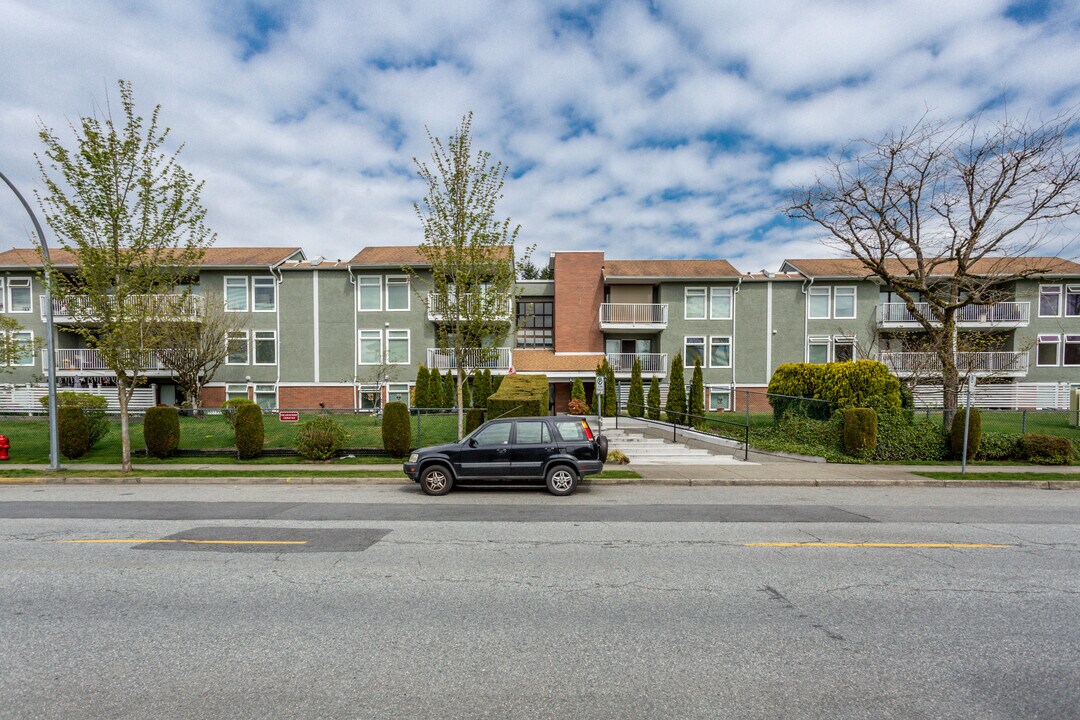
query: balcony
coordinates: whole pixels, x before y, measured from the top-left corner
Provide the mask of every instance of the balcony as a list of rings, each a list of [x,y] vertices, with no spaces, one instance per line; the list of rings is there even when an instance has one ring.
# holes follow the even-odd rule
[[[159,313],[162,320],[198,320],[204,313],[204,299],[196,295],[170,294],[146,294],[129,296],[126,300],[126,306],[132,312],[152,312]],[[53,321],[61,324],[94,323],[93,311],[87,295],[74,295],[64,299],[52,299]],[[45,295],[40,296],[40,307],[45,308]],[[111,302],[115,307],[116,299],[112,297]]]
[[[668,304],[612,303],[604,303],[600,305],[599,316],[599,322],[601,330],[630,332],[639,331],[658,331],[666,329],[668,322]]]
[[[961,375],[973,374],[977,376],[1023,377],[1027,375],[1029,364],[1029,352],[1000,351],[998,352],[961,352],[956,354],[956,364]],[[916,375],[928,376],[941,375],[941,365],[935,353],[923,352],[886,352],[880,354],[880,359],[895,375],[904,377]]]
[[[505,304],[499,302],[497,307],[494,299],[488,299],[477,293],[462,298],[462,304],[474,315],[479,315],[485,311],[490,311],[492,315],[491,320],[509,322],[513,317],[513,297],[505,298]],[[438,322],[445,322],[463,319],[458,310],[454,307],[457,303],[457,299],[452,297],[446,302],[441,302],[436,293],[429,293],[427,300],[427,317],[429,321]]]
[[[955,316],[958,328],[1013,328],[1026,327],[1030,321],[1030,302],[1001,302],[993,304],[964,306],[958,310]],[[905,303],[883,303],[878,306],[877,323],[881,328],[922,328],[920,324],[909,311]],[[930,312],[928,303],[916,303],[915,307],[920,314],[927,316]]]
[[[114,375],[102,359],[98,349],[71,349],[55,350],[57,376],[110,376]],[[170,376],[171,372],[164,364],[157,353],[148,353],[140,373],[146,375]],[[41,350],[43,372],[48,369],[48,350]]]
[[[507,371],[512,365],[512,352],[510,347],[491,348],[482,358],[480,351],[473,349],[462,350],[461,359],[463,368],[470,371],[476,369],[488,369],[494,371]],[[427,365],[429,369],[438,369],[442,372],[458,368],[458,355],[451,349],[443,350],[436,348],[427,348]],[[494,355],[490,354],[494,350]]]
[[[606,353],[607,361],[617,376],[629,377],[632,372],[634,360],[638,360],[640,364],[642,375],[646,376],[651,375],[663,376],[667,373],[668,357],[667,353]]]

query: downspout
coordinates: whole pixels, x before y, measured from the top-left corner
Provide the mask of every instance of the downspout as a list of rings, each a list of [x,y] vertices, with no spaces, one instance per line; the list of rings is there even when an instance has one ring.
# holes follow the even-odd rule
[[[802,292],[806,297],[804,301],[804,363],[809,361],[808,358],[808,291],[814,282],[814,277],[809,277],[804,274],[806,278],[803,283],[802,288]]]
[[[352,337],[354,348],[354,359],[352,367],[352,384],[353,388],[352,397],[355,412],[359,410],[358,399],[358,392],[356,370],[358,366],[358,320],[356,291],[356,279],[353,273],[351,263],[347,267],[350,283],[354,289],[352,293],[351,308],[351,312],[354,322],[354,328]]]
[[[732,315],[731,354],[730,362],[731,366],[731,401],[729,404],[729,410],[733,412],[736,408],[736,390],[737,386],[736,377],[736,353],[737,309],[737,296],[740,290],[743,278],[740,274],[736,287],[733,292],[732,309]]]
[[[280,329],[281,311],[281,301],[280,286],[283,282],[283,276],[278,269],[285,261],[285,259],[269,265],[269,271],[276,281],[275,288],[275,332],[276,354],[275,405],[279,405],[280,399],[281,365],[282,359],[281,350],[282,344],[282,338]]]

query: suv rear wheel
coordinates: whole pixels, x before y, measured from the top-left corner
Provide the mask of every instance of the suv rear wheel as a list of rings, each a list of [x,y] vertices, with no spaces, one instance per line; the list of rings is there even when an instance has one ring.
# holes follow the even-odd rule
[[[558,465],[549,469],[546,475],[546,485],[548,490],[552,495],[559,496],[567,496],[572,494],[576,489],[578,480],[577,475],[572,468],[565,465]]]
[[[420,479],[421,490],[428,495],[433,496],[441,496],[447,494],[451,489],[453,485],[453,479],[448,470],[444,467],[440,465],[431,465],[422,472]]]

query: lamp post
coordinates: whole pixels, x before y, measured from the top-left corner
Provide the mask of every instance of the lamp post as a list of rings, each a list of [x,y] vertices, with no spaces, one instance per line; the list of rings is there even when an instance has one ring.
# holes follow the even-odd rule
[[[11,189],[20,201],[30,217],[39,241],[44,260],[45,293],[44,298],[45,307],[46,337],[48,364],[49,430],[50,435],[49,470],[61,470],[59,459],[58,423],[56,387],[56,363],[52,305],[48,246],[42,229],[32,209],[23,196],[7,176],[0,172],[0,177]]]

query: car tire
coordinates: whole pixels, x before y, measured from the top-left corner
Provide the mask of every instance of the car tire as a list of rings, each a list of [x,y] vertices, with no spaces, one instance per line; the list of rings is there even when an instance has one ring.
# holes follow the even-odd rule
[[[430,496],[439,496],[446,495],[453,488],[453,477],[446,467],[439,465],[431,465],[423,470],[420,477],[420,486],[424,493]]]
[[[573,494],[577,488],[578,480],[577,473],[570,467],[566,465],[557,465],[552,467],[547,471],[546,478],[546,485],[548,490],[552,495],[559,496],[567,496]]]
[[[602,463],[606,463],[609,449],[609,444],[606,436],[600,435],[597,439],[597,445],[599,453],[599,459]]]

